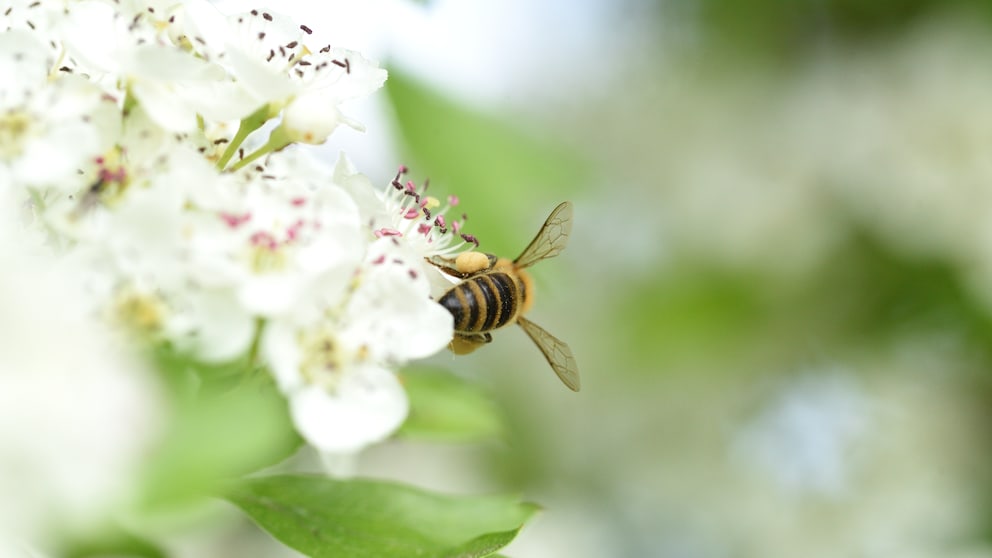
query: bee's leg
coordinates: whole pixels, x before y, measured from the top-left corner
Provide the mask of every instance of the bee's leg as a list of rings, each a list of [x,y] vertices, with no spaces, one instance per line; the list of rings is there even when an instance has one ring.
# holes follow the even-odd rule
[[[427,262],[436,267],[443,272],[449,275],[460,278],[465,278],[467,275],[459,271],[453,258],[445,258],[441,256],[433,256],[425,259]]]
[[[481,346],[491,342],[492,338],[491,333],[473,334],[458,334],[456,333],[449,345],[449,349],[454,353],[460,355],[467,354],[472,352]]]

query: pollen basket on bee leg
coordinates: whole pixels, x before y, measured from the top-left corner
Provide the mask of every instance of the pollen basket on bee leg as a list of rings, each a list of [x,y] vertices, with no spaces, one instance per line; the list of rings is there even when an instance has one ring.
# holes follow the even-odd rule
[[[473,251],[460,253],[455,259],[455,265],[458,271],[466,274],[475,273],[489,268],[491,264],[489,256],[481,252]]]

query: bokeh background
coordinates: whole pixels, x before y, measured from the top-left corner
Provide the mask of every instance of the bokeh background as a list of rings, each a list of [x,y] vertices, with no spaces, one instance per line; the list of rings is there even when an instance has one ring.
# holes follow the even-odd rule
[[[557,202],[575,202],[575,227],[567,252],[534,268],[540,297],[530,317],[574,347],[584,387],[575,395],[559,384],[527,337],[513,329],[499,333],[494,344],[464,358],[440,355],[425,366],[469,377],[502,418],[498,436],[484,442],[456,443],[407,439],[384,444],[362,455],[357,474],[400,479],[447,492],[516,491],[546,508],[504,553],[514,557],[992,557],[992,477],[989,473],[992,331],[992,2],[977,0],[713,0],[605,1],[444,0],[373,2],[288,3],[283,6],[330,42],[369,52],[391,69],[386,91],[348,113],[367,123],[367,135],[342,131],[326,147],[329,162],[344,148],[362,171],[384,185],[403,162],[438,195],[457,194],[483,249],[514,257]]]

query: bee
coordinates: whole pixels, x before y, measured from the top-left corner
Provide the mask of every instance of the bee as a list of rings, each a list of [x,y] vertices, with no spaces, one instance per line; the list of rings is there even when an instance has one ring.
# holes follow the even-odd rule
[[[568,345],[523,316],[531,308],[534,298],[533,281],[524,269],[538,262],[558,255],[564,250],[571,232],[573,209],[571,202],[563,202],[553,210],[535,237],[516,259],[499,258],[494,255],[475,251],[463,252],[453,259],[435,256],[428,261],[446,273],[463,280],[446,291],[437,301],[453,315],[455,334],[449,346],[455,354],[466,354],[492,341],[492,331],[512,323],[519,325],[538,347],[560,380],[574,392],[581,388],[576,362]]]

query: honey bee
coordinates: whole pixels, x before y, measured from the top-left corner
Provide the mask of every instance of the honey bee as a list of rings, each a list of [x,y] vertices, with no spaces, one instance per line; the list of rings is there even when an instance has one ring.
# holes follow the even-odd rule
[[[499,258],[492,254],[473,251],[461,253],[454,259],[435,257],[428,261],[450,275],[463,279],[444,293],[438,301],[453,315],[455,335],[449,346],[455,354],[467,354],[492,340],[492,331],[512,323],[518,324],[537,346],[561,381],[574,392],[581,388],[576,362],[568,345],[523,316],[532,306],[534,297],[533,281],[524,269],[561,253],[566,245],[571,231],[573,208],[571,202],[563,202],[553,210],[535,237],[516,259]]]

